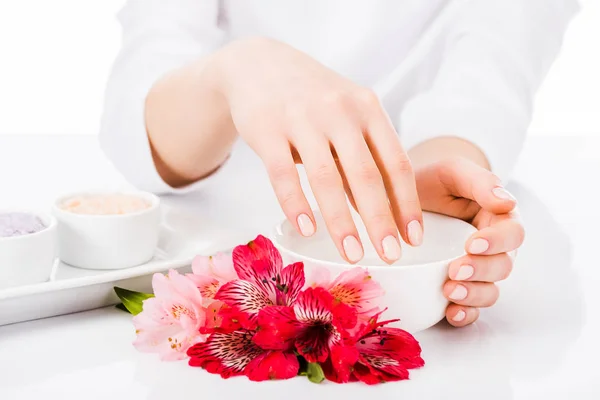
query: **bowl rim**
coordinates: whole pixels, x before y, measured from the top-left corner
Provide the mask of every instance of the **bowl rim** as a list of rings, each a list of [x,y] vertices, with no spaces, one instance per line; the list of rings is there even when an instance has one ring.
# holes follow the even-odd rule
[[[357,267],[365,268],[369,270],[384,270],[407,269],[429,267],[441,264],[448,264],[453,261],[468,254],[463,246],[462,252],[454,257],[433,261],[404,265],[371,265],[358,263],[354,264],[342,263],[317,259],[309,256],[303,255],[283,245],[277,238],[284,236],[281,232],[284,224],[290,222],[286,219],[282,219],[272,230],[271,235],[271,239],[276,248],[281,252],[296,258],[299,261],[305,261],[325,267],[331,267],[349,269]],[[453,219],[469,226],[476,232],[476,228],[464,221],[456,218],[433,212],[424,211],[424,213],[434,214]],[[315,214],[320,212],[312,210]]]
[[[23,213],[36,216],[42,220],[46,224],[45,228],[33,233],[15,236],[4,237],[0,237],[0,243],[4,243],[29,240],[43,235],[52,234],[52,232],[56,230],[57,224],[57,219],[50,213],[33,210],[26,208],[13,207],[11,208],[4,208],[0,209],[0,214],[19,213]]]
[[[70,218],[83,219],[104,219],[104,220],[129,218],[151,213],[158,209],[160,205],[160,198],[154,194],[149,192],[133,190],[88,190],[84,191],[72,192],[61,196],[56,199],[52,206],[52,211],[54,215],[63,216]],[[134,212],[122,214],[84,214],[71,212],[63,209],[59,206],[68,199],[79,196],[91,196],[114,195],[116,194],[136,197],[150,201],[150,207]]]

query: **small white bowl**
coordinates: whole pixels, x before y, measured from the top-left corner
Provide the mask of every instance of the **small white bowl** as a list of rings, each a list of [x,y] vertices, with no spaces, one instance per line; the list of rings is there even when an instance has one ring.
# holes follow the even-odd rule
[[[13,209],[9,210],[2,210],[2,213],[9,212],[22,212],[38,216],[47,228],[31,234],[9,237],[0,237],[0,289],[45,282],[50,278],[57,254],[56,232],[57,222],[55,218],[50,215],[33,211]]]
[[[422,246],[412,247],[403,243],[403,257],[393,265],[387,265],[380,259],[368,238],[365,227],[359,217],[355,215],[355,222],[365,250],[365,256],[358,266],[367,268],[370,274],[386,291],[381,305],[389,309],[381,316],[385,319],[401,319],[394,325],[410,332],[415,332],[426,329],[443,319],[448,302],[442,292],[442,288],[448,277],[448,266],[451,261],[465,254],[465,242],[476,229],[472,225],[460,220],[437,214],[424,212],[424,226],[425,232]],[[317,266],[328,268],[332,278],[349,269],[356,267],[343,260],[328,233],[320,212],[314,212],[319,230],[310,238],[301,237],[287,220],[277,226],[272,238],[275,246],[280,250],[285,265],[300,261],[304,263],[307,279]]]
[[[144,264],[153,258],[158,241],[160,218],[160,201],[158,197],[152,194],[144,192],[88,192],[77,193],[59,198],[53,206],[53,212],[58,222],[59,257],[63,262],[76,267],[88,269],[105,270],[122,269]],[[138,197],[149,202],[151,207],[133,213],[104,215],[74,213],[60,208],[65,201],[76,196],[106,195],[119,194]]]

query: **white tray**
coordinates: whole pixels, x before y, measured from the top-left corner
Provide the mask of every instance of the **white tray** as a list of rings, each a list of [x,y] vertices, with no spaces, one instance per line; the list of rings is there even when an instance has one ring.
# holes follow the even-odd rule
[[[178,233],[174,230],[163,226],[155,256],[149,263],[135,267],[118,270],[88,270],[76,268],[59,262],[48,282],[0,290],[0,326],[20,322],[83,311],[118,304],[119,300],[112,287],[117,286],[136,291],[151,292],[151,276],[157,272],[163,272],[172,268],[182,271],[189,271],[192,258],[197,255],[212,255],[216,253],[230,251],[235,245],[246,242],[249,237],[239,234],[214,234],[209,240],[203,235],[198,236]]]

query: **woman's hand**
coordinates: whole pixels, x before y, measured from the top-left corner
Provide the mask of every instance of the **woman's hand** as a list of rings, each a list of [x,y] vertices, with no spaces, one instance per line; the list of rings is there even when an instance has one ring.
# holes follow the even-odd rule
[[[342,256],[352,264],[363,258],[363,249],[347,203],[346,192],[351,198],[366,226],[371,241],[383,260],[390,263],[401,257],[398,231],[409,244],[420,245],[422,238],[422,215],[411,164],[388,117],[374,93],[353,83],[328,69],[303,53],[281,43],[268,39],[247,39],[230,44],[217,53],[220,78],[219,86],[230,109],[232,120],[239,134],[263,160],[278,199],[288,219],[303,236],[311,236],[316,229],[313,215],[301,187],[295,163],[302,163],[330,234]]]
[[[515,198],[502,187],[499,179],[488,170],[464,158],[456,158],[449,160],[436,162],[417,168],[416,173],[418,191],[423,209],[462,219],[474,225],[478,230],[465,242],[465,249],[468,254],[452,262],[449,267],[449,280],[443,288],[444,295],[452,302],[446,310],[446,317],[450,324],[460,327],[474,322],[479,317],[479,307],[491,307],[498,299],[499,291],[495,283],[508,277],[511,272],[514,253],[524,240],[524,230],[517,215]]]

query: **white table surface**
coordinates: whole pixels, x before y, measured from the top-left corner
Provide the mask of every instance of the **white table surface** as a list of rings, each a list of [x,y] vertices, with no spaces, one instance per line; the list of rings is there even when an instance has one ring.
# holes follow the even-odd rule
[[[205,399],[212,398],[303,399],[372,398],[389,399],[600,399],[600,290],[600,263],[597,258],[600,247],[600,137],[531,137],[527,142],[509,188],[519,199],[527,233],[526,242],[519,253],[513,276],[503,283],[499,302],[491,309],[483,310],[478,323],[463,329],[454,329],[443,323],[416,335],[422,345],[426,366],[410,373],[412,380],[369,387],[360,384],[342,385],[328,384],[317,386],[304,379],[256,384],[241,378],[227,380],[187,366],[185,362],[162,363],[153,355],[138,353],[131,345],[134,335],[130,316],[111,307],[70,315],[0,327],[0,399]],[[54,198],[63,193],[89,188],[117,188],[124,182],[102,155],[93,136],[0,136],[0,208],[14,205],[47,209]],[[257,233],[266,231],[282,216],[258,161],[242,147],[235,154],[221,176],[201,193],[183,198],[167,198],[167,202],[192,213],[201,221],[198,227],[209,235],[211,226]]]

